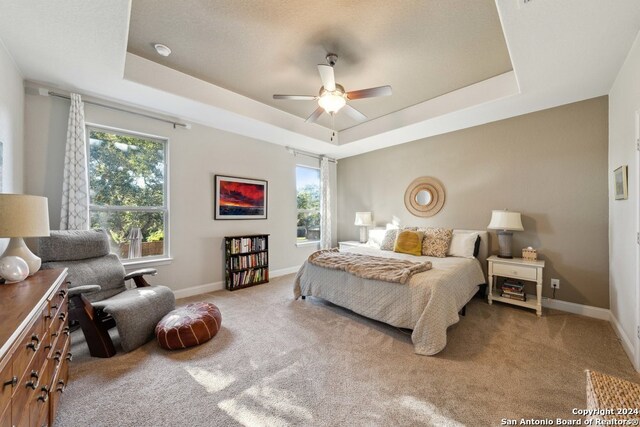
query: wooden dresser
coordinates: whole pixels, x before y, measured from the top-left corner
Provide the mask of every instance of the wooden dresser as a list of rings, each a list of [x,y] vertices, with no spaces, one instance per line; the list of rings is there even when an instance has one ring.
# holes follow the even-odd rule
[[[0,285],[0,388],[0,427],[19,426],[49,426],[53,424],[60,399],[67,383],[68,375],[68,362],[72,356],[69,352],[70,341],[68,321],[67,269],[56,269],[54,270],[42,270],[22,282]]]

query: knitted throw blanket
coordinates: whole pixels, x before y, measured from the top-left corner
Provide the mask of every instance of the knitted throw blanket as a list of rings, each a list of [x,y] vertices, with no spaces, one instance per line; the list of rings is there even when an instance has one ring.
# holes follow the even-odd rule
[[[360,278],[378,280],[403,284],[407,282],[411,276],[417,273],[423,272],[431,269],[432,265],[430,261],[420,262],[414,262],[405,260],[381,257],[345,252],[339,252],[338,249],[319,250],[309,256],[308,261],[316,266],[345,271]]]

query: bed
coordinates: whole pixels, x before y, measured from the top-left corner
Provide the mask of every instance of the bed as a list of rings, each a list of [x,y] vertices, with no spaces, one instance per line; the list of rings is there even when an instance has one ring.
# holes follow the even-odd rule
[[[307,261],[300,268],[294,282],[294,298],[310,296],[320,298],[364,316],[400,328],[413,329],[411,336],[415,353],[423,355],[435,355],[446,347],[446,329],[460,320],[459,313],[477,292],[479,285],[486,283],[486,276],[483,270],[488,252],[488,235],[487,231],[465,230],[456,230],[455,232],[468,233],[475,232],[480,236],[480,245],[476,258],[447,257],[440,258],[402,254],[367,246],[349,248],[348,251],[362,254],[415,261],[429,261],[433,264],[431,270],[415,274],[404,284],[361,278],[346,272],[317,266]]]

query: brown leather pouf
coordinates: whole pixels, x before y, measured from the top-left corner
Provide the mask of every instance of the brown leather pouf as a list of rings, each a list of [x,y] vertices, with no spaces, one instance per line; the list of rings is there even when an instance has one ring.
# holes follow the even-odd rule
[[[195,346],[203,343],[209,340],[215,336],[219,330],[221,325],[221,315],[220,311],[214,304],[203,302],[194,303],[175,309],[162,318],[155,328],[156,337],[161,347],[170,350],[185,348]]]

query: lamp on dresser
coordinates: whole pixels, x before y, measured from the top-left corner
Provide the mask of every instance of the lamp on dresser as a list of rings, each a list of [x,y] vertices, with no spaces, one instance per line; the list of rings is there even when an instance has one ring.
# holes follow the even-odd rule
[[[29,269],[29,275],[32,275],[40,269],[41,259],[30,251],[22,238],[49,236],[48,198],[44,197],[19,194],[0,194],[0,238],[10,238],[8,246],[0,258],[8,256],[17,256],[25,260]]]
[[[517,212],[513,212],[506,210],[493,210],[491,220],[488,229],[497,230],[499,246],[499,252],[498,257],[503,258],[513,258],[512,253],[512,241],[513,231],[524,231],[521,220],[521,214]]]
[[[372,216],[372,212],[356,212],[355,221],[353,225],[360,226],[360,243],[365,243],[367,240],[367,227],[373,226]]]

